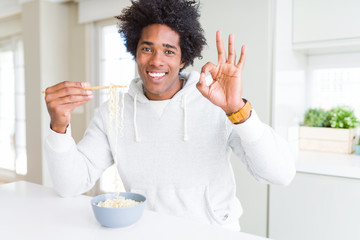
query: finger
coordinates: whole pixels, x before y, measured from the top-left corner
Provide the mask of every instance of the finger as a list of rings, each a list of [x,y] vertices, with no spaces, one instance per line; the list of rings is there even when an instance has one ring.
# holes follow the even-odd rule
[[[201,73],[199,82],[198,82],[196,86],[197,88],[204,97],[209,98],[209,86],[206,85],[205,81],[205,77],[206,77],[204,73]]]
[[[71,105],[72,104],[77,104],[83,102],[87,102],[93,98],[93,96],[86,96],[88,97],[80,96],[67,96],[69,97],[60,98],[50,102],[47,102],[47,106],[50,111],[56,111],[63,108],[63,107],[67,107]]]
[[[83,102],[87,102],[93,98],[95,96],[91,95],[82,96],[80,95],[71,95],[69,96],[68,96],[60,98],[56,101],[59,105],[73,104],[77,105],[76,104]]]
[[[199,85],[206,84],[206,74],[202,72],[200,75],[199,82],[198,83]]]
[[[244,66],[246,58],[246,47],[244,44],[241,49],[241,55],[238,63],[237,66],[240,70],[242,70]]]
[[[91,100],[92,99],[89,99],[87,100],[74,103],[70,103],[63,105],[66,106],[70,106],[72,110],[71,109],[71,114],[73,110],[78,107],[85,104]]]
[[[213,80],[213,82],[218,81],[221,74],[219,70],[219,65],[216,65],[210,62],[207,62],[202,68],[201,72],[204,73],[204,82],[206,82],[205,80],[206,76],[210,73]],[[201,81],[201,76],[200,79]]]
[[[229,35],[228,46],[228,58],[227,63],[236,65],[236,56],[234,40],[234,35],[232,34]]]
[[[51,122],[56,123],[59,125],[67,125],[67,122],[62,118],[68,118],[72,115],[71,114],[75,108],[85,104],[91,100],[90,98],[83,101],[74,102],[62,104],[58,101],[51,102],[47,104],[48,110],[51,117]]]
[[[46,102],[50,102],[59,98],[76,95],[83,96],[89,96],[93,95],[93,94],[92,90],[86,90],[81,87],[82,88],[74,87],[70,87],[66,88],[62,88],[56,91],[51,93],[47,93],[45,96],[45,100]]]
[[[202,67],[201,72],[202,73],[206,74],[204,75],[207,76],[209,72],[212,72],[215,68],[216,70],[216,65],[210,62],[208,62]]]
[[[221,31],[219,29],[216,33],[216,42],[218,54],[218,63],[225,63],[226,61],[226,55],[222,39],[221,35]]]
[[[53,86],[47,88],[45,91],[46,94],[52,93],[64,88],[80,88],[89,87],[90,85],[90,83],[86,82],[79,82],[66,81],[59,83]]]

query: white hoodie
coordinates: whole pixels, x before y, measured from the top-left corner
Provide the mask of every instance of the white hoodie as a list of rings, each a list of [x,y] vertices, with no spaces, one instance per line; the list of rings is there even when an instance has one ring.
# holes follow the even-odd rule
[[[55,188],[60,195],[67,196],[77,195],[87,191],[93,186],[104,170],[113,164],[113,156],[117,147],[118,169],[126,191],[137,192],[146,195],[148,209],[168,214],[192,218],[206,223],[223,225],[238,219],[243,211],[236,195],[236,189],[233,171],[230,162],[230,155],[233,151],[242,161],[254,177],[261,182],[285,185],[291,181],[295,173],[294,162],[286,142],[268,126],[260,122],[254,109],[250,118],[243,124],[235,125],[230,122],[222,109],[214,105],[201,95],[195,86],[199,79],[199,73],[193,72],[189,74],[181,73],[181,77],[186,79],[186,84],[167,104],[161,116],[150,106],[150,102],[144,94],[141,79],[133,80],[125,96],[124,123],[123,136],[118,138],[118,146],[115,145],[114,134],[108,135],[108,111],[107,104],[103,104],[97,111],[82,140],[76,146],[69,128],[66,134],[58,134],[51,131],[45,143],[45,153]]]

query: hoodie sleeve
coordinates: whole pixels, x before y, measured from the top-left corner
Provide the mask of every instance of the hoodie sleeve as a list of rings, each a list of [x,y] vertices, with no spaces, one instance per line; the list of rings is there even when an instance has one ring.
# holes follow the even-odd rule
[[[294,157],[286,140],[280,136],[269,126],[261,122],[254,109],[250,118],[245,123],[236,125],[232,124],[233,128],[229,138],[230,146],[235,154],[240,158],[247,167],[248,171],[259,181],[265,183],[281,185],[288,185],[294,177],[296,172]]]
[[[83,138],[77,145],[71,136],[71,130],[69,126],[66,134],[60,134],[50,130],[49,134],[45,140],[44,145],[44,156],[48,163],[49,170],[51,175],[54,187],[58,194],[64,197],[79,195],[91,189],[104,170],[113,164],[107,137],[100,111],[98,111],[91,122]]]

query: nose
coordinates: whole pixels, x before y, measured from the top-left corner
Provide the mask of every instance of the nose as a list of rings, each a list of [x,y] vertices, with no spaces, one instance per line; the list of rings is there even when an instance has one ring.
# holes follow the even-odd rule
[[[156,67],[161,66],[164,64],[164,58],[163,54],[159,51],[154,51],[152,55],[151,54],[150,63],[149,61],[150,65],[151,65]]]

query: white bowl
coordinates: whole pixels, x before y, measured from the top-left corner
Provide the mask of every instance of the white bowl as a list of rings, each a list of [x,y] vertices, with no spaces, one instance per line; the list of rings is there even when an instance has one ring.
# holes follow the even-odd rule
[[[109,199],[113,199],[117,197],[117,193],[110,193],[99,195],[95,197],[91,200],[91,204],[95,217],[100,224],[106,227],[114,228],[125,227],[135,224],[141,217],[143,213],[146,203],[146,197],[140,194],[127,192],[122,192],[118,194],[126,199],[131,199],[142,203],[132,206],[116,208],[109,208],[97,206],[98,203],[102,201],[103,202]]]

